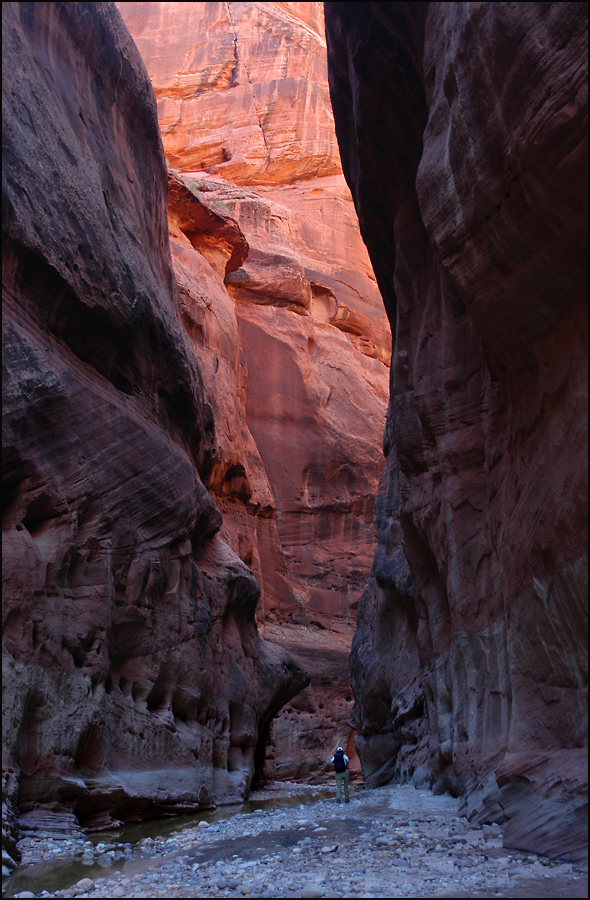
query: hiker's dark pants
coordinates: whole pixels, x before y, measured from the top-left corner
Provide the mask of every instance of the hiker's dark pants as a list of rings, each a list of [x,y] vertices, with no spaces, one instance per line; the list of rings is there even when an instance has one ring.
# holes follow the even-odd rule
[[[348,801],[349,799],[349,771],[348,769],[343,772],[336,772],[337,801],[339,802],[341,799],[342,790],[342,786],[344,786],[344,792],[345,800]]]

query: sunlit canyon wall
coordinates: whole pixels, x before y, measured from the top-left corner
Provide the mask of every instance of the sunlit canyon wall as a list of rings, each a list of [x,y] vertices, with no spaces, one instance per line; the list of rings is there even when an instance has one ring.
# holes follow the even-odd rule
[[[268,777],[325,780],[334,746],[342,742],[354,753],[349,656],[358,603],[375,551],[373,504],[383,464],[382,445],[388,392],[391,334],[349,191],[343,177],[329,97],[322,3],[169,3],[117,3],[146,65],[158,100],[158,114],[171,182],[169,213],[173,266],[182,297],[184,321],[204,371],[204,387],[217,424],[215,465],[208,483],[223,514],[222,535],[261,582],[258,623],[264,637],[286,647],[310,674],[311,684],[277,716],[268,738],[266,770]],[[203,285],[214,280],[214,291]]]

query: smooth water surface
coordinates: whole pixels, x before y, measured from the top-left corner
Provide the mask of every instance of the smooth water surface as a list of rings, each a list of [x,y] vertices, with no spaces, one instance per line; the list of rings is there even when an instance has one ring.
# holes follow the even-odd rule
[[[234,816],[249,814],[259,810],[268,810],[302,806],[335,796],[334,788],[327,788],[320,791],[302,792],[290,797],[272,796],[270,790],[268,797],[202,811],[192,814],[146,821],[129,825],[115,831],[88,833],[87,838],[95,844],[102,843],[114,846],[115,853],[121,854],[110,867],[106,868],[97,864],[85,865],[80,862],[80,852],[71,856],[20,866],[3,885],[3,897],[13,897],[22,891],[28,891],[37,894],[44,890],[53,893],[70,887],[83,878],[95,879],[111,875],[118,870],[123,870],[130,860],[152,859],[163,855],[157,845],[146,848],[141,842],[148,838],[158,842],[165,841],[186,828],[197,826],[200,821],[206,821],[212,824]]]

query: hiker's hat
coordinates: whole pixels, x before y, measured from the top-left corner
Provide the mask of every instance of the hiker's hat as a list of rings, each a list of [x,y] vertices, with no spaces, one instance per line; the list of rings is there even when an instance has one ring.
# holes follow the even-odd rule
[[[339,746],[338,748],[337,746],[337,750],[336,752],[342,751],[343,753],[343,748]]]

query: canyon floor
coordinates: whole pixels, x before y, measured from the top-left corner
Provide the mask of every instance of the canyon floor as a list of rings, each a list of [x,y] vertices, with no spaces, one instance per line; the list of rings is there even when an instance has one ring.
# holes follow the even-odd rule
[[[455,814],[459,803],[448,795],[439,796],[407,786],[388,786],[369,791],[351,787],[350,802],[338,804],[324,789],[290,785],[256,793],[251,800],[297,803],[303,789],[317,800],[286,807],[259,809],[217,820],[214,815],[178,829],[172,820],[162,822],[159,831],[134,843],[75,841],[64,836],[26,838],[21,844],[23,863],[20,871],[35,874],[36,893],[27,888],[22,876],[9,882],[5,897],[116,897],[193,898],[216,897],[474,897],[588,897],[588,865],[548,859],[525,851],[504,850],[499,826],[476,826]],[[43,867],[65,864],[85,859],[88,874],[62,890],[41,890]]]

